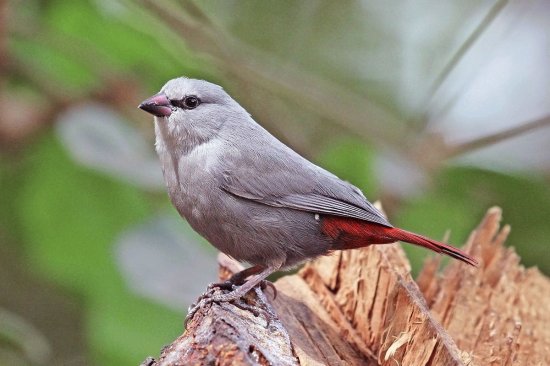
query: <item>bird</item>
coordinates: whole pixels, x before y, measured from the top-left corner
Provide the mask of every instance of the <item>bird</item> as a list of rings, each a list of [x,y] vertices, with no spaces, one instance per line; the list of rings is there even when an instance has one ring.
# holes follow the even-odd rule
[[[207,81],[183,77],[169,80],[157,94],[143,101],[138,107],[154,116],[155,148],[160,160],[168,194],[173,205],[190,226],[220,251],[239,261],[249,263],[249,267],[231,277],[226,283],[226,291],[212,295],[212,301],[220,302],[237,300],[258,285],[274,272],[293,268],[303,263],[338,250],[345,250],[400,241],[417,245],[444,254],[473,266],[479,265],[475,258],[452,246],[393,226],[357,187],[311,162],[280,141],[255,121],[249,113],[220,86]]]

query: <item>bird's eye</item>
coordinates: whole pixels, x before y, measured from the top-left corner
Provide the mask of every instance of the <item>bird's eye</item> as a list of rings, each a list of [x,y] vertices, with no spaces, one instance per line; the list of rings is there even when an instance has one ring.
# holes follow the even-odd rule
[[[200,99],[197,97],[192,95],[190,96],[185,96],[181,102],[182,107],[186,109],[193,109],[199,106],[200,104]]]
[[[193,95],[189,95],[181,99],[173,99],[169,101],[172,105],[172,106],[181,108],[189,110],[194,109],[200,105],[201,101],[198,97]]]

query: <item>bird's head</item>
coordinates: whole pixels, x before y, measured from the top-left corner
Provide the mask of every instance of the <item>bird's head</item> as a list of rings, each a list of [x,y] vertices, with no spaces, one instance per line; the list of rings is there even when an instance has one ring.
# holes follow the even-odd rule
[[[206,81],[180,77],[169,81],[164,85],[159,93],[142,102],[138,108],[155,115],[157,139],[161,133],[163,139],[170,140],[174,143],[187,145],[188,147],[205,142],[216,136],[221,126],[228,118],[244,111],[220,86]]]

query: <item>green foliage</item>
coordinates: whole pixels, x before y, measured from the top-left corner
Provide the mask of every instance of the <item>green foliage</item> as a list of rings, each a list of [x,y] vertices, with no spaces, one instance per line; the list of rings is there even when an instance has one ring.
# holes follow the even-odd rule
[[[155,350],[174,337],[181,329],[181,315],[136,297],[129,292],[117,268],[112,250],[112,244],[116,236],[121,230],[146,218],[151,212],[149,205],[140,191],[134,187],[110,180],[98,174],[75,165],[52,135],[47,135],[35,147],[28,157],[27,177],[19,195],[19,215],[26,245],[25,249],[33,269],[54,281],[63,285],[86,299],[88,311],[87,329],[92,348],[100,364],[136,364],[146,356],[146,350]]]
[[[330,144],[317,159],[321,166],[343,179],[351,182],[371,197],[375,197],[379,194],[378,183],[375,176],[373,168],[373,164],[374,150],[362,141],[358,139],[347,138]]]
[[[548,250],[548,241],[550,230],[547,220],[550,215],[550,192],[547,183],[535,177],[520,177],[469,167],[447,167],[433,179],[434,187],[420,196],[414,199],[399,212],[394,221],[397,225],[436,238],[442,238],[447,230],[451,230],[450,242],[456,245],[462,245],[488,209],[494,205],[503,208],[503,224],[509,224],[513,227],[507,243],[514,246],[521,257],[524,264],[528,266],[539,265],[543,271],[550,274],[550,250]],[[411,261],[415,269],[419,268],[427,254],[425,250],[407,246],[406,250],[410,253]]]
[[[205,1],[182,4],[178,1],[146,2],[127,0],[39,1],[9,2],[8,66],[14,70],[0,91],[9,96],[17,95],[25,108],[54,118],[45,121],[45,135],[28,143],[19,155],[0,154],[0,240],[21,245],[17,266],[49,284],[64,297],[78,297],[78,316],[85,313],[85,324],[72,331],[85,333],[90,355],[81,355],[103,365],[137,364],[182,332],[182,315],[136,295],[124,281],[115,261],[114,241],[124,229],[148,222],[166,206],[166,194],[157,195],[76,164],[48,128],[66,107],[115,92],[108,103],[128,120],[136,120],[134,95],[154,93],[169,78],[184,75],[218,81],[239,95],[239,100],[271,131],[284,128],[304,132],[295,141],[308,143],[296,148],[316,157],[321,166],[358,186],[371,199],[390,193],[377,181],[373,163],[378,151],[364,142],[369,139],[388,147],[415,144],[410,135],[420,134],[430,107],[432,82],[445,66],[462,34],[468,33],[480,11],[479,2],[471,1],[443,5],[401,6],[326,1],[317,3],[300,1],[266,2]],[[525,265],[537,265],[550,274],[549,240],[550,192],[547,183],[534,176],[512,176],[475,168],[448,166],[431,178],[433,183],[423,193],[400,205],[392,220],[396,225],[439,239],[451,228],[450,243],[461,245],[489,207],[497,205],[503,208],[504,222],[513,225],[508,243],[516,247]],[[188,34],[167,23],[167,16],[154,15],[155,3],[189,27],[198,26]],[[421,248],[406,246],[415,271],[430,253]],[[314,139],[332,128],[339,129],[338,136],[362,136],[365,140],[346,137],[323,144]],[[196,4],[212,22],[211,26],[184,9]],[[326,112],[342,106],[349,96],[359,102],[329,118]],[[145,140],[152,137],[149,123],[142,131]],[[30,296],[21,295],[30,302],[43,303]],[[220,54],[207,54],[211,49],[221,49]],[[400,125],[410,132],[400,136]],[[50,313],[64,316],[62,309]],[[43,105],[53,109],[38,110]]]
[[[526,266],[539,266],[542,271],[550,274],[550,252],[547,245],[550,229],[546,222],[550,214],[550,191],[546,182],[534,176],[516,176],[470,167],[447,166],[433,178],[433,186],[420,195],[411,199],[391,219],[395,225],[439,239],[443,239],[447,231],[451,232],[449,242],[460,247],[467,239],[469,234],[478,224],[488,209],[493,206],[502,207],[504,216],[502,225],[509,224],[513,227],[507,242],[515,247]],[[378,197],[380,190],[373,169],[374,152],[360,140],[346,139],[332,144],[319,156],[318,160],[323,167],[358,186],[372,198]],[[426,257],[430,255],[425,249],[405,244],[414,272],[418,271]]]
[[[33,69],[40,70],[41,77],[45,79],[53,79],[58,81],[58,91],[65,91],[69,90],[71,94],[83,95],[97,85],[97,80],[89,69],[66,54],[57,51],[43,43],[24,39],[14,42],[12,50],[19,57],[26,60]]]
[[[16,162],[10,161],[8,157],[0,156],[0,186],[3,193],[0,196],[0,239],[4,239],[4,236],[10,236],[14,238],[19,235],[18,225],[13,213],[17,210],[17,201],[14,199],[13,194],[6,194],[9,193],[17,192],[24,177],[20,173],[20,168]]]
[[[205,66],[179,42],[170,42],[175,37],[169,34],[161,27],[140,16],[130,8],[108,2],[70,1],[53,1],[48,3],[40,14],[27,11],[22,12],[29,18],[40,16],[44,29],[38,36],[28,37],[17,36],[14,40],[11,51],[38,73],[42,80],[56,80],[58,91],[82,95],[94,88],[101,87],[97,83],[101,77],[135,76],[151,88],[158,88],[165,80],[181,75],[196,75],[199,70],[205,72]],[[158,37],[152,37],[149,32]]]

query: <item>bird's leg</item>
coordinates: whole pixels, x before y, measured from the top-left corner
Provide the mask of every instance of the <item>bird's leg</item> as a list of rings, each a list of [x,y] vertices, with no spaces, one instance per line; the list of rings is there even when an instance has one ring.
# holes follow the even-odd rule
[[[227,281],[226,281],[238,286],[243,284],[247,278],[253,275],[260,273],[264,268],[264,267],[257,265],[246,269],[235,274]],[[264,279],[260,282],[261,288],[264,291],[266,287],[270,287],[272,289],[274,296],[274,300],[277,296],[277,291],[274,285],[270,282]]]
[[[212,301],[217,302],[225,302],[237,300],[245,295],[252,289],[256,286],[260,284],[272,273],[278,270],[282,265],[277,265],[275,266],[269,266],[265,268],[260,267],[261,271],[257,272],[258,268],[255,274],[251,275],[249,279],[241,285],[231,291],[231,292],[223,294],[214,294],[212,297]],[[237,274],[239,274],[245,271],[242,271]],[[254,266],[253,268],[258,266]]]
[[[270,274],[278,270],[282,266],[278,265],[277,266],[267,267],[260,272],[254,275],[246,282],[229,293],[221,294],[215,294],[211,297],[213,302],[229,302],[240,299],[257,286],[260,285],[262,291],[265,286],[271,286],[274,292],[274,297],[276,297],[277,292],[273,284],[265,280]],[[235,301],[233,305],[243,310],[252,312],[255,316],[259,316],[260,312],[263,313],[268,325],[272,320],[276,319],[276,315],[270,311],[261,308],[263,306],[251,305],[248,304],[244,301]],[[266,300],[265,295],[259,291],[257,293],[261,302]]]
[[[257,265],[250,267],[245,269],[232,275],[229,279],[223,282],[219,282],[211,283],[207,286],[207,291],[200,296],[198,300],[208,295],[213,289],[218,288],[229,291],[233,290],[233,286],[242,285],[246,279],[250,276],[258,273],[262,271],[264,267]]]
[[[270,286],[273,290],[275,298],[277,293],[273,284],[265,281],[265,278],[279,269],[282,265],[263,267],[256,264],[235,274],[227,281],[220,283],[213,283],[208,286],[207,290],[198,298],[196,303],[190,306],[186,317],[185,324],[190,320],[199,309],[208,304],[214,302],[223,302],[232,301],[240,298],[248,293],[252,289],[259,284],[266,286]],[[215,288],[231,290],[231,292],[224,294],[215,294]],[[245,282],[244,282],[249,276],[254,276]],[[233,286],[239,286],[236,288]]]
[[[237,286],[242,285],[248,277],[262,272],[262,271],[266,268],[259,265],[255,265],[255,266],[250,267],[239,272],[231,276],[228,281]]]

